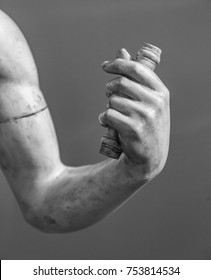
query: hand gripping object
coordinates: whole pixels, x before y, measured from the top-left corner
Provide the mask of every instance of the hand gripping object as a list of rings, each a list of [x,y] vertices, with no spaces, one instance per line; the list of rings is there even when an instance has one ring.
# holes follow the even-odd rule
[[[111,158],[118,159],[120,156],[122,152],[121,144],[119,140],[118,133],[112,128],[108,128],[106,134],[102,137],[101,142],[101,144],[100,153],[107,156]],[[162,51],[157,47],[147,43],[144,43],[143,47],[137,52],[137,54],[136,61],[137,61],[145,65],[154,71],[155,67],[160,63],[160,58]]]

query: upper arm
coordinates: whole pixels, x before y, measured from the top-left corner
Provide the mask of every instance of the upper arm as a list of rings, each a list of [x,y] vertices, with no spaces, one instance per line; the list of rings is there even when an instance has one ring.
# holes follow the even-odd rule
[[[26,40],[18,27],[10,17],[0,10],[0,123],[7,121],[7,120],[19,118],[35,113],[46,107],[46,103],[42,94],[39,88],[38,76],[36,66],[32,55]]]
[[[22,33],[14,21],[2,11],[0,10],[0,78],[18,82],[22,81],[38,85],[38,78],[36,66],[32,55],[29,47]]]
[[[39,86],[37,71],[31,52],[23,35],[15,23],[4,13],[0,10],[0,165],[12,186],[17,184],[17,174],[20,178],[21,186],[25,183],[23,178],[27,177],[31,183],[41,177],[48,177],[47,174],[52,174],[60,162],[58,146],[56,135],[51,117],[44,98]]]
[[[48,183],[54,180],[63,167],[60,160],[59,149],[56,135],[51,117],[41,91],[38,87],[24,83],[20,84],[11,82],[4,82],[0,83],[0,167],[4,173],[13,191],[20,202],[22,201],[23,197],[27,197],[28,191],[32,196],[32,201],[37,201],[34,196],[37,191],[39,192]]]

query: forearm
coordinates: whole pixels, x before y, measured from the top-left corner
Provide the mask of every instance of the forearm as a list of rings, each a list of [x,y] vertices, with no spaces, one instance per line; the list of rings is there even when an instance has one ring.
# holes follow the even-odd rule
[[[46,191],[40,196],[39,200],[42,202],[35,212],[26,212],[27,218],[31,224],[43,231],[50,232],[69,232],[81,229],[95,223],[111,213],[121,205],[145,183],[148,181],[141,173],[141,168],[140,173],[136,178],[131,176],[127,169],[123,159],[119,160],[120,161],[109,160],[93,165],[79,167],[73,168],[69,167],[65,167],[59,176],[48,182],[44,187]],[[32,205],[31,201],[28,205]]]

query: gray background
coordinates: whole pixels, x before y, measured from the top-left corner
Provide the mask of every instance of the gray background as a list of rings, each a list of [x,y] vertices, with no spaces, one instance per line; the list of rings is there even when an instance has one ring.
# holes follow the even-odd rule
[[[156,71],[171,91],[171,111],[172,123],[170,152],[165,169],[157,178],[142,189],[116,213],[90,228],[72,234],[56,235],[48,235],[37,231],[24,222],[16,202],[2,174],[0,174],[0,257],[4,259],[211,259],[211,115],[211,73],[210,69],[211,57],[211,1],[177,0],[117,0],[113,1],[109,0],[59,0],[1,0],[0,8],[14,18],[28,39],[38,67],[42,89],[48,102],[55,123],[64,162],[74,166],[95,163],[104,159],[98,152],[100,140],[105,130],[98,125],[97,115],[104,110],[107,101],[104,94],[106,81],[112,78],[101,71],[101,63],[114,57],[116,50],[122,47],[127,48],[133,56],[145,41],[153,43],[161,47],[163,51],[162,62]]]

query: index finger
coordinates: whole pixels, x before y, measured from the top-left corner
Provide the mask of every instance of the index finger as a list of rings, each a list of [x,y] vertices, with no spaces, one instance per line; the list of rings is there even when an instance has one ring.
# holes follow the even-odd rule
[[[108,73],[115,74],[119,74],[128,77],[128,78],[146,86],[150,87],[152,89],[160,91],[163,89],[164,85],[158,76],[150,69],[146,66],[138,62],[119,58],[112,61],[105,61],[102,65],[103,70]]]

